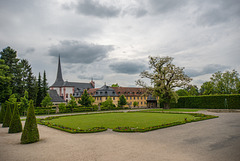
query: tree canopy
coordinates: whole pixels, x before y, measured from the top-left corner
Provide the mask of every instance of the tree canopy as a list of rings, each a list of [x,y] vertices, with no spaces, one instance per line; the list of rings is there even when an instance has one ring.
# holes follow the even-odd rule
[[[152,71],[144,71],[140,73],[141,78],[146,78],[150,79],[151,85],[149,86],[142,80],[140,79],[136,81],[136,84],[143,87],[147,89],[147,93],[150,94],[150,92],[153,96],[157,96],[159,97],[161,102],[164,104],[164,108],[170,108],[170,104],[171,100],[176,102],[178,98],[176,92],[173,90],[177,87],[182,87],[188,85],[189,83],[192,79],[185,74],[183,70],[185,69],[183,68],[177,67],[172,63],[173,59],[172,57],[155,57],[149,56],[149,66]]]

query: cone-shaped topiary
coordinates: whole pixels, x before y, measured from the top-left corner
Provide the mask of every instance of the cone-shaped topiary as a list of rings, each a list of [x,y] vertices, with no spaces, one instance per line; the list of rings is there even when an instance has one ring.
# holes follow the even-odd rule
[[[3,127],[9,127],[11,120],[12,116],[10,104],[8,102],[6,111],[5,116],[3,122],[2,128]]]
[[[27,116],[23,132],[21,138],[21,142],[22,144],[33,143],[39,141],[39,134],[37,126],[35,114],[34,110],[33,101],[31,100],[30,99],[29,106],[27,113]]]
[[[2,104],[1,110],[0,113],[0,123],[4,123],[3,122],[5,115],[5,104]]]
[[[14,105],[14,109],[12,118],[10,124],[8,133],[15,133],[22,132],[22,124],[20,118],[18,107],[18,105],[16,102]]]

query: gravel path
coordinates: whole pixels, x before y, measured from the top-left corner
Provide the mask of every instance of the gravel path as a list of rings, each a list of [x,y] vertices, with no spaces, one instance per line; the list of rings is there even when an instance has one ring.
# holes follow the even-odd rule
[[[68,133],[44,126],[38,125],[40,136],[40,141],[36,143],[24,145],[20,144],[21,133],[15,134],[8,134],[8,128],[0,128],[0,160],[3,161],[84,161],[240,161],[240,113],[211,113],[205,112],[205,113],[218,115],[219,118],[191,123],[144,133],[119,133],[109,130],[105,132],[89,134],[72,134]]]

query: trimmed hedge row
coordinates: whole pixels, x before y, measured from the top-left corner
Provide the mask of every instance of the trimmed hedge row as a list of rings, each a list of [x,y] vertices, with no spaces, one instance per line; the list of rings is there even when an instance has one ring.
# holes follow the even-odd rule
[[[181,121],[177,122],[174,122],[166,124],[159,125],[150,127],[142,128],[126,127],[118,127],[113,129],[113,131],[120,132],[146,132],[154,130],[156,130],[169,127],[175,126],[188,123],[193,122],[200,121],[208,119],[218,118],[218,116],[206,115],[198,113],[184,113],[187,114],[191,115],[197,118],[194,118],[196,119],[190,120],[185,119],[184,121],[180,122]],[[182,114],[180,113],[173,113],[176,114]]]
[[[173,103],[171,104],[171,108],[190,108],[209,109],[240,109],[240,95],[238,94],[233,94],[229,95],[213,95],[195,96],[180,96],[178,102],[179,103]]]
[[[49,120],[54,118],[58,118],[56,117],[51,117],[46,119],[42,119],[37,123],[39,124],[47,126],[53,128],[67,132],[72,133],[89,133],[102,132],[108,130],[104,127],[94,127],[90,129],[82,130],[84,129],[78,129],[62,126],[64,125],[58,125],[54,123],[51,123],[46,120]]]

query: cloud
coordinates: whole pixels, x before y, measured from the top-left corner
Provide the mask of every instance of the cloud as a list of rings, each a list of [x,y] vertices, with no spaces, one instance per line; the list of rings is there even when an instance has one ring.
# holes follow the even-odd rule
[[[27,48],[26,51],[27,55],[29,53],[33,53],[35,50],[35,48],[30,47],[32,48]]]
[[[203,67],[202,71],[199,71],[191,69],[186,69],[185,72],[189,77],[195,77],[207,74],[213,74],[218,71],[223,71],[230,68],[231,67],[223,65],[217,64],[210,64],[208,65],[204,67]]]
[[[65,41],[60,41],[60,44],[56,45],[50,47],[49,51],[49,55],[51,56],[58,57],[59,53],[61,56],[61,61],[67,63],[73,63],[90,64],[96,61],[99,61],[107,57],[108,52],[112,51],[113,50],[113,46],[109,45],[102,45],[90,44],[85,42],[64,40]]]
[[[154,12],[160,14],[167,13],[173,11],[175,11],[183,6],[187,4],[187,0],[175,1],[177,0],[164,0],[158,1],[160,0],[149,0],[149,3]]]
[[[74,8],[76,9],[77,13],[89,16],[92,16],[102,18],[106,18],[117,17],[119,14],[121,10],[113,6],[107,6],[96,1],[90,0],[84,0],[83,2],[79,2]]]
[[[109,65],[110,69],[117,73],[132,74],[140,74],[143,70],[147,68],[141,61],[137,61],[135,60],[133,61],[123,61],[115,63],[113,63]]]
[[[103,75],[99,75],[95,74],[91,75],[84,73],[86,74],[82,74],[78,75],[79,80],[80,79],[84,79],[91,80],[91,79],[96,80],[103,80],[104,78],[104,76]]]
[[[201,5],[205,8],[208,8],[204,10],[203,11],[197,20],[198,25],[212,26],[215,25],[227,22],[234,19],[239,19],[240,11],[240,9],[239,0],[231,0],[225,1],[227,0],[220,0],[222,1],[218,1],[218,3],[212,3],[209,1],[206,2],[208,3],[204,3],[204,1],[199,5]]]

